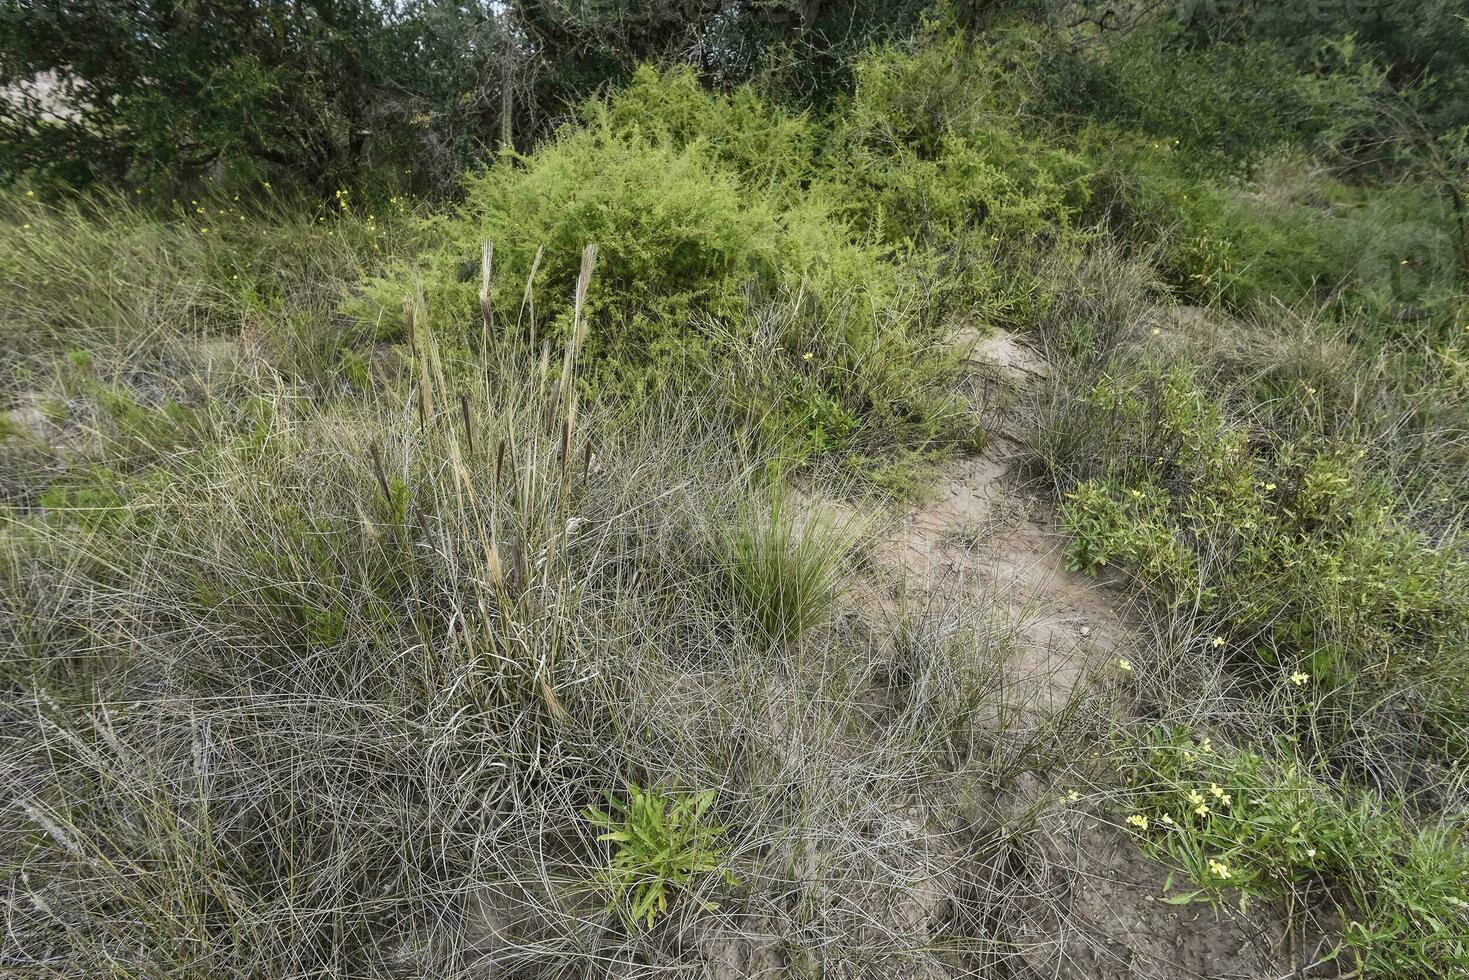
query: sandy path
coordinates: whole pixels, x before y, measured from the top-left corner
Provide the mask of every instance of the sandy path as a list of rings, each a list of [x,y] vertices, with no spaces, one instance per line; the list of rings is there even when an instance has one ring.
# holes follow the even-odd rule
[[[1092,673],[1106,677],[1119,659],[1146,648],[1129,621],[1118,594],[1065,567],[1065,538],[1050,507],[1024,490],[1015,468],[1023,450],[1006,415],[1026,387],[1048,376],[1047,364],[1010,334],[999,333],[980,339],[967,337],[973,379],[984,394],[982,413],[990,437],[984,452],[950,464],[939,478],[934,498],[904,514],[879,545],[875,557],[896,571],[899,591],[911,598],[938,599],[983,595],[1015,631],[1014,682],[1027,711],[1045,712],[1066,703]],[[1036,947],[1052,951],[1032,964],[1038,975],[1109,980],[1276,977],[1289,972],[1277,948],[1283,923],[1277,910],[1261,907],[1247,919],[1199,906],[1173,906],[1162,900],[1168,869],[1146,858],[1108,814],[1087,812],[1083,805],[1050,822],[1047,879],[1065,898]]]

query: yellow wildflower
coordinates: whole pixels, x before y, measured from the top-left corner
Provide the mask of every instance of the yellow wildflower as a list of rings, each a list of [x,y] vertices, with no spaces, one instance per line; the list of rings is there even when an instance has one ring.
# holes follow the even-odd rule
[[[1210,873],[1221,879],[1230,879],[1231,873],[1226,863],[1215,859],[1209,859],[1208,864]]]
[[[1143,814],[1133,814],[1127,818],[1127,823],[1141,830],[1146,831],[1149,826],[1149,820],[1147,816]]]
[[[1129,659],[1122,658],[1118,660],[1117,665],[1119,669],[1125,672],[1129,672],[1133,670],[1133,666]]]
[[[1296,686],[1302,686],[1308,683],[1310,679],[1310,675],[1304,672],[1297,671],[1291,675],[1290,680]]]

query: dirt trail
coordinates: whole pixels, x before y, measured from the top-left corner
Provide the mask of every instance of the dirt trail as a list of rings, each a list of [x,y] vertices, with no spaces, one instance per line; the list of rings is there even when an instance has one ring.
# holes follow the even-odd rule
[[[1046,712],[1067,702],[1091,673],[1116,670],[1116,661],[1146,648],[1116,594],[1064,566],[1064,536],[1056,526],[1054,511],[1022,488],[1015,468],[1022,451],[1016,426],[1006,424],[1007,414],[1025,388],[1049,376],[1047,363],[1013,336],[1001,332],[982,338],[965,338],[973,380],[983,395],[982,412],[990,438],[983,452],[951,464],[941,476],[935,498],[904,515],[876,550],[879,561],[897,570],[899,591],[917,599],[986,595],[1016,631],[1015,684],[1028,711]],[[1049,831],[1048,882],[1066,896],[1062,908],[1036,946],[1053,950],[1054,958],[1032,964],[1039,975],[1109,980],[1277,977],[1290,972],[1278,949],[1284,917],[1264,905],[1247,918],[1193,906],[1177,907],[1162,901],[1168,870],[1145,857],[1109,814],[1087,812],[1084,805],[1067,810]]]
[[[1022,490],[1015,470],[1022,448],[1002,422],[1005,412],[1024,388],[1048,375],[1046,363],[1008,334],[998,333],[980,340],[966,339],[974,381],[983,388],[989,437],[983,452],[951,464],[939,479],[937,494],[930,502],[908,513],[878,549],[878,558],[901,569],[902,588],[910,595],[933,597],[985,594],[1018,629],[1018,683],[1042,708],[1062,703],[1078,685],[1088,666],[1109,660],[1134,643],[1112,596],[1104,595],[1095,582],[1067,569],[1063,557],[1064,539],[1055,527],[1051,512]]]

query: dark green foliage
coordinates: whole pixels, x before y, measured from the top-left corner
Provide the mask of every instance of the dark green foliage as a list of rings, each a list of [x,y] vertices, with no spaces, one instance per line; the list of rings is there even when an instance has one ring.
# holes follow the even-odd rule
[[[409,76],[406,69],[417,63],[410,48],[423,31],[402,33],[381,5],[369,1],[176,4],[171,2],[58,4],[9,0],[0,19],[3,80],[21,84],[38,75],[54,78],[64,110],[48,117],[45,104],[10,92],[2,118],[5,152],[0,169],[12,175],[28,171],[75,185],[100,179],[150,183],[163,188],[189,186],[209,173],[241,180],[260,175],[295,176],[324,189],[354,175],[371,159],[396,163],[407,145],[401,112],[379,119],[382,86]]]
[[[1211,172],[1247,171],[1275,148],[1302,133],[1314,119],[1310,97],[1314,89],[1293,60],[1272,43],[1262,42],[1197,46],[1188,42],[1182,30],[1165,22],[1093,52],[1053,51],[1045,82],[1052,111],[1076,114],[1114,123],[1179,148],[1193,169]]]
[[[1463,5],[1452,0],[1370,0],[1354,3],[1276,3],[1265,0],[1218,0],[1180,4],[1181,28],[1193,41],[1204,43],[1220,40],[1263,39],[1280,46],[1302,64],[1309,64],[1324,44],[1348,37],[1371,59],[1385,66],[1395,86],[1417,88],[1416,99],[1427,116],[1430,129],[1441,132],[1469,124],[1469,25],[1465,25]]]
[[[205,177],[238,183],[261,177],[300,182],[320,192],[365,181],[435,187],[450,184],[455,173],[509,142],[529,147],[569,105],[629,77],[639,64],[701,50],[697,70],[710,81],[732,85],[762,73],[772,88],[795,100],[823,100],[845,82],[851,59],[873,38],[908,31],[926,3],[876,4],[870,0],[817,4],[769,0],[729,7],[705,3],[641,4],[616,1],[570,5],[535,2],[446,4],[376,0],[268,0],[181,4],[163,0],[126,4],[4,0],[0,19],[0,179],[32,178],[73,185],[116,180],[166,191],[192,188]]]

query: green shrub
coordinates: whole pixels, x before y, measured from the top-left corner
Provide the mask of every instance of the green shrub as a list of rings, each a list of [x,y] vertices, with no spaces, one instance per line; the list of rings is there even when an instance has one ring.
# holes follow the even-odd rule
[[[1458,239],[1449,209],[1432,191],[1416,184],[1350,184],[1319,171],[1298,154],[1272,158],[1253,182],[1234,188],[1189,174],[1179,150],[1167,143],[1143,140],[1113,129],[1084,132],[1080,142],[1098,158],[1097,195],[1090,212],[1128,242],[1157,248],[1158,272],[1183,300],[1244,311],[1275,300],[1288,307],[1323,308],[1367,341],[1413,332],[1425,322],[1442,337],[1452,327],[1458,301]]]
[[[1002,39],[991,46],[940,35],[911,51],[877,50],[858,63],[855,92],[834,114],[829,167],[854,215],[886,241],[946,248],[1015,243],[1039,235],[1056,235],[1087,201],[1089,169],[1083,159],[1057,145],[1023,135],[1015,116],[1026,95],[1022,79],[1028,69],[1015,49]]]
[[[632,408],[669,387],[715,394],[723,412],[761,422],[755,427],[770,449],[803,460],[859,448],[874,456],[957,440],[960,420],[950,388],[957,362],[937,341],[939,309],[907,278],[915,269],[843,217],[842,192],[833,185],[805,186],[796,178],[810,165],[811,142],[803,119],[763,105],[748,91],[722,98],[699,91],[687,74],[643,71],[630,91],[583,109],[584,126],[568,129],[515,167],[504,161],[467,181],[465,202],[450,215],[426,221],[420,237],[433,243],[412,264],[369,284],[348,308],[382,337],[406,337],[403,300],[421,289],[437,336],[461,351],[481,343],[480,270],[483,242],[493,242],[493,270],[488,295],[497,334],[518,330],[521,336],[560,345],[566,336],[566,316],[538,322],[534,299],[571,295],[582,245],[596,243],[600,265],[587,301],[583,383],[588,392]],[[762,166],[755,148],[776,143],[771,167]]]
[[[1469,852],[1454,825],[1415,829],[1398,810],[1366,797],[1352,804],[1301,767],[1256,752],[1215,750],[1211,739],[1198,739],[1186,729],[1158,730],[1133,764],[1127,822],[1143,847],[1184,872],[1196,888],[1167,897],[1174,905],[1197,901],[1222,902],[1226,896],[1274,897],[1311,883],[1325,888],[1341,911],[1344,954],[1366,978],[1436,978],[1469,969]]]
[[[1166,605],[1193,603],[1231,623],[1242,644],[1267,663],[1298,664],[1317,676],[1350,676],[1365,668],[1419,671],[1419,659],[1443,671],[1461,655],[1452,639],[1469,623],[1469,564],[1451,552],[1435,548],[1403,519],[1389,492],[1365,474],[1347,447],[1314,444],[1309,440],[1258,440],[1242,426],[1231,423],[1185,371],[1176,369],[1100,378],[1089,395],[1099,431],[1111,429],[1114,441],[1102,454],[1123,461],[1112,478],[1082,483],[1068,496],[1061,518],[1075,536],[1067,555],[1073,567],[1091,573],[1108,564],[1134,577],[1144,590]]]
[[[421,263],[430,314],[451,325],[445,336],[469,337],[479,321],[479,261],[482,241],[493,241],[495,269],[491,299],[501,323],[532,329],[521,308],[529,272],[543,249],[534,284],[537,293],[557,297],[571,295],[583,245],[594,242],[600,250],[596,286],[589,295],[587,314],[593,325],[586,352],[594,381],[639,386],[663,358],[705,358],[708,341],[699,323],[703,318],[738,319],[746,308],[746,287],[767,295],[820,277],[820,268],[860,258],[841,226],[814,205],[779,216],[762,194],[749,190],[698,141],[681,146],[599,125],[567,130],[517,167],[498,166],[468,181],[465,205],[453,216],[431,222],[434,234],[447,244],[426,254]],[[410,287],[411,275],[378,283],[373,294],[380,310],[395,310]],[[869,255],[863,271],[875,273],[871,288],[881,290],[886,277]],[[556,320],[540,328],[560,338],[566,323]]]
[[[613,93],[605,102],[593,102],[582,109],[588,125],[604,125],[621,136],[644,136],[680,149],[701,145],[720,166],[736,173],[742,184],[779,195],[793,196],[815,173],[820,129],[806,115],[769,103],[747,87],[740,87],[724,98],[711,96],[691,70],[676,68],[660,71],[645,65],[635,72],[629,84]]]
[[[1187,170],[1195,174],[1247,173],[1277,147],[1300,137],[1316,117],[1313,81],[1283,50],[1269,42],[1204,45],[1191,45],[1178,25],[1165,22],[1133,32],[1114,42],[1052,52],[1045,78],[1050,110],[1108,123],[1175,147]]]

